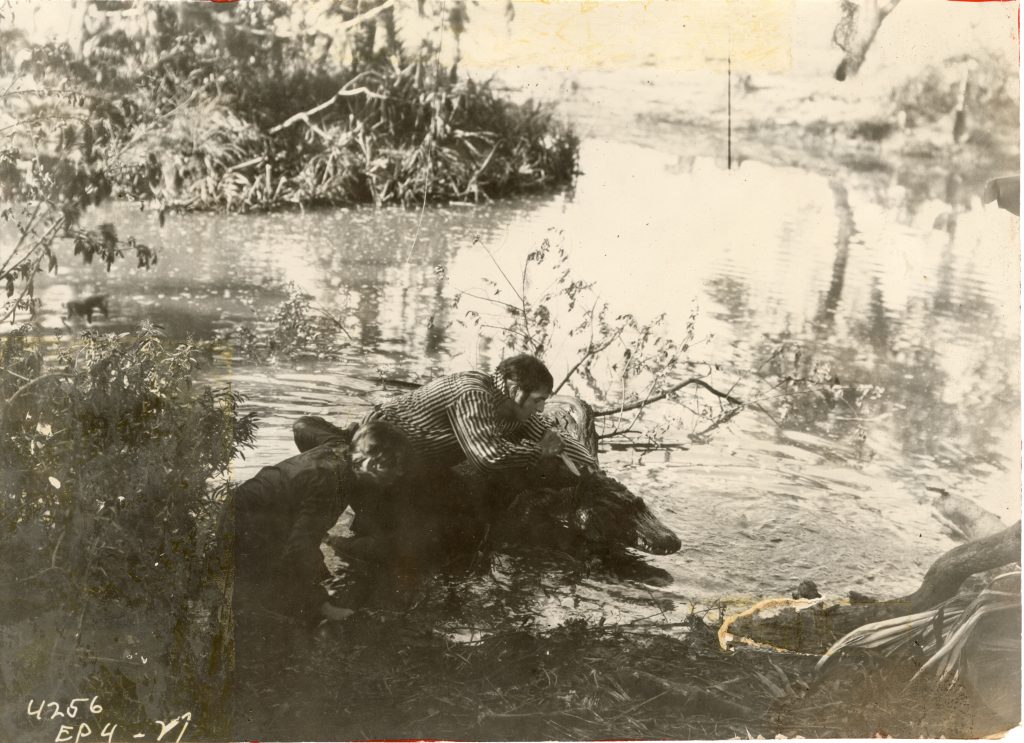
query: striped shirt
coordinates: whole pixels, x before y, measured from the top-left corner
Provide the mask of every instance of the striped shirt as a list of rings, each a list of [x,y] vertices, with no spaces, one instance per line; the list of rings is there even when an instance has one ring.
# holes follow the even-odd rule
[[[418,389],[378,406],[365,417],[364,422],[381,419],[394,424],[405,432],[416,452],[430,467],[445,468],[466,460],[483,473],[533,467],[540,459],[540,440],[546,431],[556,427],[554,420],[538,413],[521,423],[506,411],[512,399],[506,391],[506,381],[501,375],[470,371],[439,378]],[[565,452],[578,467],[593,467],[597,464],[586,447],[560,430]]]

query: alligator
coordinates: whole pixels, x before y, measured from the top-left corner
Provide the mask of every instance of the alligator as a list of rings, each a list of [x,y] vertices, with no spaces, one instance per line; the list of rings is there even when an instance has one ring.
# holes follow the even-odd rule
[[[551,487],[533,488],[521,492],[487,527],[487,542],[492,546],[510,545],[547,547],[571,553],[608,554],[621,553],[630,548],[651,554],[663,555],[677,552],[681,546],[679,538],[658,519],[641,497],[634,494],[624,485],[600,470],[583,474],[572,482],[554,478]],[[548,401],[558,425],[588,445],[596,455],[596,437],[588,407],[576,399],[559,396]],[[351,438],[355,425],[342,429],[317,416],[303,416],[293,424],[293,434],[297,447],[302,451],[337,437]],[[479,492],[479,483],[466,464],[452,469],[453,486],[471,494]]]

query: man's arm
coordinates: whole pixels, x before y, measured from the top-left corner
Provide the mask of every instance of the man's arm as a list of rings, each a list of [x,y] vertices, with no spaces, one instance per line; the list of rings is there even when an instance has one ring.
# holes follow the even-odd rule
[[[477,468],[484,471],[497,471],[515,468],[526,468],[535,465],[540,457],[541,449],[537,439],[514,444],[499,433],[491,396],[484,390],[470,390],[462,394],[447,412],[455,435],[468,460]]]
[[[542,414],[536,414],[524,425],[525,437],[538,442],[549,429],[557,432],[562,440],[564,447],[563,451],[578,468],[583,469],[597,468],[596,460],[587,447],[567,432],[559,429],[555,421],[551,418]]]

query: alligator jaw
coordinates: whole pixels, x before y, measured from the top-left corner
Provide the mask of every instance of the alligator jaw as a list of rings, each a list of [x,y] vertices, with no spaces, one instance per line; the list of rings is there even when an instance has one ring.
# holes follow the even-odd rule
[[[681,542],[677,535],[660,522],[653,514],[646,513],[638,516],[635,525],[635,541],[633,546],[637,549],[651,554],[662,555],[676,553],[681,547]]]

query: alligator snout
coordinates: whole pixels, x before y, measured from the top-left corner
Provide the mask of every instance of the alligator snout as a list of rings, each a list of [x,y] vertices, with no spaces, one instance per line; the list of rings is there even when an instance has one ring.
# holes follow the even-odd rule
[[[636,526],[636,548],[651,554],[662,555],[675,553],[681,549],[681,541],[678,536],[664,525],[652,513],[648,512],[641,515]]]

